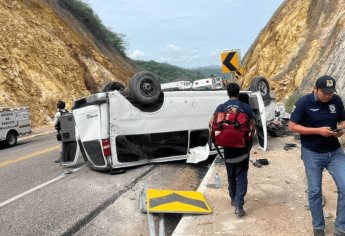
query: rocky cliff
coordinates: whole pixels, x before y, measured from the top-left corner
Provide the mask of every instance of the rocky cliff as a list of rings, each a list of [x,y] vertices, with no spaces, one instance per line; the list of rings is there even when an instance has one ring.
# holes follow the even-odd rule
[[[311,91],[313,85],[317,77],[325,74],[333,76],[337,81],[338,94],[345,98],[345,92],[343,88],[345,84],[345,0],[307,0],[303,1],[295,0],[285,0],[266,26],[261,32],[245,56],[243,62],[245,69],[245,75],[243,83],[246,87],[249,87],[250,81],[254,76],[262,75],[268,78],[279,100],[287,99],[294,91],[298,90],[303,93]]]
[[[23,106],[30,106],[33,125],[50,124],[56,109],[55,105],[58,99],[66,100],[69,109],[74,99],[96,92],[104,83],[111,80],[126,83],[136,71],[127,59],[123,58],[120,54],[97,41],[67,12],[61,9],[55,0],[22,0],[18,1],[12,0],[0,0],[0,107]]]

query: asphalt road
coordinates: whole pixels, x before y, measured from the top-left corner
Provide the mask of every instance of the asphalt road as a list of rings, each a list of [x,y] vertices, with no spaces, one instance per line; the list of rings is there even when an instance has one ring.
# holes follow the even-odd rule
[[[153,170],[156,176],[154,180],[157,188],[166,187],[175,181],[174,175],[185,173],[186,163],[172,163],[161,165],[150,165],[129,169],[124,174],[116,175],[90,170],[81,157],[76,167],[67,168],[53,162],[58,157],[59,147],[54,135],[51,133],[19,141],[17,146],[10,148],[0,148],[0,235],[4,236],[11,235],[72,235],[79,232],[86,228],[91,221],[92,225],[92,232],[94,232],[95,220],[99,214],[115,203],[120,206],[125,203],[119,201],[123,195],[133,192],[133,187],[143,179],[148,178]],[[197,184],[192,185],[188,182],[191,178],[187,176],[187,185],[181,180],[174,184],[175,188],[183,185],[186,190],[196,189]],[[189,172],[196,176],[199,168],[188,166]],[[133,219],[123,220],[122,227],[127,223],[130,228]],[[166,177],[166,181],[161,181],[163,173]],[[142,190],[136,189],[136,195]],[[114,222],[120,219],[113,218]],[[139,199],[133,199],[136,203]],[[160,186],[164,182],[164,186]]]

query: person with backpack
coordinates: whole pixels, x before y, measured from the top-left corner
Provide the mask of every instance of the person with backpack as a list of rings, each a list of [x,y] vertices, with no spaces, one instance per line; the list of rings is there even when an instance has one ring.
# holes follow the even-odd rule
[[[301,146],[301,155],[305,168],[308,186],[308,199],[312,220],[313,232],[315,236],[325,236],[325,223],[322,202],[322,178],[324,169],[327,169],[335,182],[338,196],[336,218],[334,224],[334,236],[345,236],[345,155],[338,138],[344,135],[345,123],[345,110],[341,97],[336,94],[336,82],[334,78],[327,75],[323,75],[316,80],[313,92],[303,96],[297,100],[289,122],[289,130],[296,133],[300,134]]]
[[[59,119],[63,114],[68,113],[68,110],[65,109],[65,102],[63,101],[58,101],[57,104],[58,111],[55,113],[54,120],[54,126],[57,131],[57,135],[56,137],[57,139],[60,143],[60,151],[59,158],[55,160],[55,163],[60,163],[61,161],[62,155],[62,151],[61,134],[61,128]]]
[[[235,207],[235,214],[239,217],[245,216],[245,212],[243,208],[244,202],[244,198],[247,192],[248,182],[247,176],[249,167],[249,156],[252,145],[252,138],[255,132],[255,116],[252,109],[249,104],[244,103],[238,100],[240,88],[237,83],[229,83],[227,86],[227,91],[229,98],[225,103],[221,104],[216,108],[215,112],[210,121],[210,125],[212,140],[218,150],[218,146],[222,146],[224,149],[224,155],[228,181],[228,189],[231,201],[231,205]]]

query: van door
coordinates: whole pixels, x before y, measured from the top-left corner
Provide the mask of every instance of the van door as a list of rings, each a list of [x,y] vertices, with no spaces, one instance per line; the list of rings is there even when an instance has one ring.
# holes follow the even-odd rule
[[[106,102],[99,104],[95,104],[87,105],[83,107],[79,108],[73,110],[73,114],[76,124],[78,130],[78,134],[80,139],[81,148],[84,152],[87,159],[92,165],[95,169],[106,169],[108,166],[106,158],[103,152],[103,147],[102,145],[104,141],[109,139],[109,133],[108,106]]]
[[[266,152],[267,146],[267,128],[266,115],[264,103],[261,95],[260,92],[252,92],[249,98],[249,102],[255,114],[256,118],[256,135],[258,139],[259,148]]]
[[[29,109],[27,108],[22,108],[24,109],[19,109],[16,113],[16,117],[18,122],[19,134],[22,135],[31,133],[31,122],[30,118]]]
[[[74,166],[77,162],[80,152],[80,147],[77,140],[79,139],[77,129],[76,130],[74,118],[72,113],[66,113],[59,118],[61,130],[61,138],[62,152],[61,165],[66,166]]]

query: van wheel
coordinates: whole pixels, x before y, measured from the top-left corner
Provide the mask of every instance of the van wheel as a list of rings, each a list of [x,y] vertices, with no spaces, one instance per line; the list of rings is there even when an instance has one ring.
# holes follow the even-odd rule
[[[5,141],[7,146],[10,147],[12,147],[16,145],[17,143],[17,136],[15,132],[12,131],[8,133],[6,137],[6,141]]]
[[[263,77],[254,77],[252,81],[251,80],[250,90],[254,92],[258,91],[260,92],[263,99],[264,100],[266,100],[270,98],[270,89],[268,81]]]
[[[152,73],[145,71],[141,72],[139,72],[134,75],[129,84],[129,93],[130,95],[135,101],[145,105],[151,104],[155,102],[158,98],[160,94],[161,90],[161,87],[159,82]]]
[[[104,84],[100,90],[100,92],[104,92],[117,91],[123,91],[125,88],[125,86],[119,82],[115,82],[113,81],[111,82],[107,82],[109,83]]]

